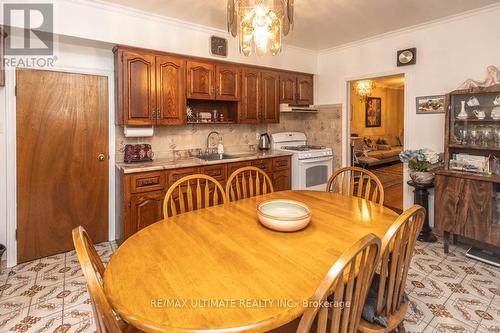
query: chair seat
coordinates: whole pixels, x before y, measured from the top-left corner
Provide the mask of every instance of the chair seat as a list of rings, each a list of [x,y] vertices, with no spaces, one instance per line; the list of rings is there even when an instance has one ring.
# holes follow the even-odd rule
[[[409,303],[402,303],[398,311],[388,318],[388,327],[383,327],[374,323],[371,323],[361,319],[359,325],[358,330],[365,333],[375,333],[390,332],[394,330],[401,324],[404,319],[406,315]]]

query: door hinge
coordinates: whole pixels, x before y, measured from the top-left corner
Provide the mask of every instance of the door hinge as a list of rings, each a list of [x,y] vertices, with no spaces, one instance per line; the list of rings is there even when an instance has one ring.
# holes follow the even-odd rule
[[[15,89],[14,93],[15,91],[15,96],[17,96],[17,86],[16,84],[14,91]]]
[[[16,228],[15,233],[15,239],[17,242],[18,238],[18,231]]]
[[[131,208],[131,201],[128,202],[128,207]]]

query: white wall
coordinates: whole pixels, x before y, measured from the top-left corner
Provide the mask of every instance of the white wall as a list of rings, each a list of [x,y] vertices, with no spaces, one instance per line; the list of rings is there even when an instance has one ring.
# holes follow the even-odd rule
[[[439,152],[443,151],[444,125],[444,115],[416,115],[415,97],[419,96],[444,94],[454,90],[467,78],[484,79],[487,65],[500,66],[500,5],[465,15],[454,17],[447,20],[385,35],[329,50],[320,53],[318,59],[318,75],[315,82],[315,101],[319,104],[340,103],[344,105],[343,119],[347,120],[346,114],[347,96],[346,81],[357,78],[378,76],[393,73],[405,73],[406,79],[405,104],[405,145],[407,149],[425,147],[431,148]],[[417,47],[417,64],[413,66],[396,67],[396,50]],[[405,202],[407,206],[413,201],[410,190],[406,187]],[[344,133],[344,147],[347,147],[347,124],[345,120],[343,129]],[[430,207],[431,214],[434,207]]]

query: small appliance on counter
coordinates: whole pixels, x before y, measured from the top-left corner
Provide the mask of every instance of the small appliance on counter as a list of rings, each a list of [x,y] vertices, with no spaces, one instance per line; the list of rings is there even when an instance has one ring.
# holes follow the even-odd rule
[[[270,137],[268,133],[265,133],[260,135],[258,147],[259,150],[268,150],[271,148],[270,143]]]
[[[154,154],[151,148],[151,144],[126,144],[124,151],[124,162],[128,163],[153,161]]]

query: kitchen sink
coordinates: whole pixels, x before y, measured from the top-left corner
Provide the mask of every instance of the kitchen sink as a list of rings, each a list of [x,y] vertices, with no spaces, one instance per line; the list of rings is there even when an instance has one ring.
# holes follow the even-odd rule
[[[211,161],[222,160],[239,158],[244,157],[249,157],[253,155],[252,153],[226,153],[222,154],[206,154],[198,156],[201,159],[207,161]]]

